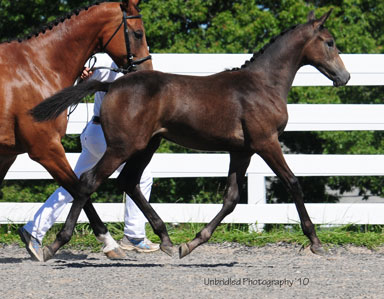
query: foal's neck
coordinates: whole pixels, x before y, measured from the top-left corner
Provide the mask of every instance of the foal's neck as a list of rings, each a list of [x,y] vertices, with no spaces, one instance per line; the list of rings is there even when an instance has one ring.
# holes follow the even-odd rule
[[[308,40],[308,35],[303,31],[307,29],[302,25],[300,25],[277,38],[274,42],[269,45],[263,53],[256,57],[254,61],[250,66],[250,70],[260,73],[261,71],[269,86],[273,87],[281,96],[282,98],[286,99],[293,82],[295,76],[298,70],[303,64],[303,50],[305,45]]]

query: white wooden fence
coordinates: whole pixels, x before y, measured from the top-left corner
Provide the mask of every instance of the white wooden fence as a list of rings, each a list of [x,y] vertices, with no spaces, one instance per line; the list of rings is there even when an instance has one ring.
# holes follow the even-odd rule
[[[289,119],[286,131],[308,131],[323,130],[327,131],[348,130],[384,130],[384,105],[330,105],[306,104],[304,105],[288,105]],[[274,175],[270,169],[258,156],[254,156],[247,172],[248,186],[248,203],[238,205],[233,213],[225,218],[223,222],[230,223],[297,223],[299,219],[294,204],[265,204],[265,177]],[[296,176],[384,176],[384,155],[285,155],[287,161]],[[177,177],[219,177],[227,175],[229,160],[228,154],[155,154],[151,164],[153,176],[158,178]],[[153,64],[155,69],[179,74],[208,75],[225,69],[242,65],[244,61],[250,58],[250,54],[153,54]],[[314,224],[384,224],[384,199],[383,203],[345,204],[305,204]],[[352,77],[348,85],[384,85],[384,55],[368,54],[346,54],[341,56]],[[221,208],[221,204],[194,204],[152,204],[164,222],[209,222]],[[41,203],[0,203],[0,223],[22,223],[31,219]],[[5,179],[51,179],[50,175],[38,164],[32,161],[25,154],[19,156],[7,175]],[[331,82],[312,67],[307,66],[300,69],[294,81],[293,86],[320,86],[331,85]],[[79,134],[92,114],[93,108],[92,104],[81,104],[71,116],[67,132],[69,134]],[[123,203],[116,204],[94,204],[104,222],[123,222]],[[78,153],[66,154],[72,166],[77,162]],[[87,222],[86,216],[82,212],[79,222]],[[58,221],[64,221],[69,210],[68,208]]]

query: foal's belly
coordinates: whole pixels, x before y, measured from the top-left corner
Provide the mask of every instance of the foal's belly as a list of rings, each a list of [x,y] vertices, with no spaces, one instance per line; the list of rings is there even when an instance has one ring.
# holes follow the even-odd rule
[[[242,132],[235,133],[231,132],[220,134],[222,130],[217,130],[217,132],[212,132],[212,130],[201,130],[197,131],[191,129],[187,130],[184,128],[181,127],[168,130],[163,134],[163,137],[168,140],[185,147],[197,150],[208,151],[240,151],[247,150],[247,147],[245,145],[243,136]]]

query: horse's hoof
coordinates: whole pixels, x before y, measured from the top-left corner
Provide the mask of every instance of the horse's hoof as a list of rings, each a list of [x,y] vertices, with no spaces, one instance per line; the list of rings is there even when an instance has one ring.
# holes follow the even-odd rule
[[[117,247],[112,250],[103,253],[107,256],[108,259],[116,260],[121,259],[125,259],[127,256],[123,249],[119,246],[120,247]]]
[[[45,246],[43,249],[43,256],[44,262],[48,261],[50,259],[54,256],[54,254],[50,247]]]
[[[180,259],[184,257],[190,253],[190,250],[186,243],[182,243],[179,248],[179,257]]]
[[[310,251],[311,249],[312,253],[322,256],[326,255],[326,251],[325,250],[321,244],[316,244],[318,245],[311,245],[310,247]]]
[[[160,248],[161,250],[170,256],[173,256],[173,246],[166,245],[162,245],[161,243]]]

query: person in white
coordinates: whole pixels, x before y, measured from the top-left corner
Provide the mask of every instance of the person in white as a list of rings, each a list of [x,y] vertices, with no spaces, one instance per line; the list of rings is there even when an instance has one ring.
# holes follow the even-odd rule
[[[45,235],[55,222],[62,212],[66,205],[73,200],[72,196],[61,186],[52,194],[36,213],[33,220],[29,222],[19,230],[19,234],[32,258],[43,262],[43,252],[41,247],[42,241]],[[87,125],[80,137],[82,147],[82,151],[75,167],[74,171],[78,177],[84,172],[92,168],[102,157],[106,149],[106,143],[99,119],[101,104],[106,93],[98,91],[95,95],[94,111],[94,115],[92,119]],[[139,252],[152,252],[159,249],[159,245],[151,242],[146,238],[145,229],[145,217],[130,197],[126,194],[124,236],[120,243],[121,248],[127,250],[135,250]],[[81,76],[82,80],[90,77],[94,80],[111,82],[123,75],[108,69],[98,69],[93,72],[88,68],[85,68]],[[150,171],[147,167],[144,171],[140,183],[140,187],[143,194],[147,200],[149,200],[153,179]],[[117,68],[117,66],[107,54],[97,54],[95,66],[99,66]],[[109,234],[98,237],[100,241],[104,242],[104,252],[112,250],[119,246]]]

